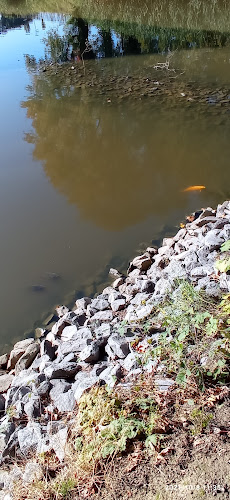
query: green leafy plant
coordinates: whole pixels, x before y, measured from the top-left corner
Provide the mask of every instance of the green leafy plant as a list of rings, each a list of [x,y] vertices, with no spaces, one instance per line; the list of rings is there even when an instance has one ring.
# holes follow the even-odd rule
[[[223,252],[230,251],[230,240],[227,240],[226,242],[221,245],[221,251]]]
[[[62,498],[67,499],[70,495],[70,494],[73,490],[76,484],[76,482],[74,479],[70,478],[64,480],[59,483],[57,481],[56,487],[57,488],[55,488],[58,494],[61,495]]]
[[[190,415],[190,419],[192,423],[192,434],[195,435],[202,433],[204,429],[206,429],[213,417],[213,415],[209,413],[207,413],[203,410],[198,409],[194,409],[191,413]]]

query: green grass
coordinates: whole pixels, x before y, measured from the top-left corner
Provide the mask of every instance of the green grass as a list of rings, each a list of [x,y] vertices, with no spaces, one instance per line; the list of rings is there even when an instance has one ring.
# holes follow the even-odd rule
[[[183,280],[180,285],[166,302],[159,307],[155,314],[153,321],[161,324],[165,328],[165,332],[161,335],[158,346],[151,350],[151,345],[145,355],[146,361],[150,358],[158,358],[167,367],[167,371],[174,377],[179,384],[186,385],[193,377],[203,391],[207,383],[208,385],[211,379],[219,383],[225,383],[229,378],[230,339],[229,328],[229,295],[225,295],[219,304],[213,299],[206,297],[204,293],[196,291],[192,285]],[[148,323],[150,329],[152,323]]]
[[[224,31],[230,31],[230,17],[229,4],[227,0],[211,0],[207,1],[203,0],[147,0],[143,1],[139,0],[119,0],[115,2],[110,2],[107,0],[66,0],[64,3],[63,0],[13,0],[9,2],[8,0],[0,0],[0,11],[5,14],[35,14],[41,12],[52,12],[69,14],[85,18],[90,21],[95,20],[99,22],[106,21],[134,22],[140,25],[154,26],[172,28],[196,29]]]

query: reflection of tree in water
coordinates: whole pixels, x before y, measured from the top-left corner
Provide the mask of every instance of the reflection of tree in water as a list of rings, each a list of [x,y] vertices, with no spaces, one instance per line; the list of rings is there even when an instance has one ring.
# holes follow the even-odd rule
[[[169,107],[164,118],[164,108],[160,107],[147,112],[142,102],[132,105],[109,105],[90,100],[86,89],[71,91],[65,86],[61,87],[54,81],[35,77],[31,95],[23,105],[27,110],[27,116],[32,119],[35,135],[27,135],[26,140],[34,143],[34,158],[43,162],[45,173],[56,188],[66,196],[69,202],[75,204],[81,212],[82,216],[107,229],[118,230],[143,220],[150,215],[164,213],[171,207],[177,207],[184,202],[179,193],[182,188],[194,182],[202,184],[205,177],[210,168],[210,158],[202,166],[202,179],[200,175],[201,163],[199,145],[199,132],[196,119],[191,131],[191,121],[187,129],[181,126],[181,116],[177,117],[178,109],[169,113]],[[198,153],[196,149],[191,132],[197,135]]]
[[[6,17],[2,14],[0,17],[0,33],[7,33],[8,30],[18,28],[23,26],[27,33],[31,32],[30,31],[30,23],[32,20],[31,16],[19,17],[21,16],[13,15]]]
[[[151,53],[159,53],[177,50],[178,49],[188,49],[206,47],[223,47],[230,44],[230,34],[213,31],[202,30],[200,31],[171,28],[163,28],[132,23],[113,22],[108,21],[91,25],[84,19],[71,17],[66,23],[64,36],[60,36],[57,32],[50,32],[47,39],[47,49],[53,60],[61,61],[71,59],[80,60],[83,54],[85,59],[91,59],[97,57],[109,57],[123,55]]]

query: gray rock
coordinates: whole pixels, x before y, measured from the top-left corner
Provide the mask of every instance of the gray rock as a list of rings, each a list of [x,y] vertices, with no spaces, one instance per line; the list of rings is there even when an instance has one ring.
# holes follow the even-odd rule
[[[204,240],[205,246],[207,246],[210,251],[214,250],[219,249],[222,244],[224,241],[224,237],[220,235],[220,233],[218,229],[212,229],[214,230],[210,230],[206,235]]]
[[[67,313],[56,322],[53,326],[51,330],[51,332],[54,336],[58,336],[60,337],[65,327],[70,325],[72,324],[72,320],[69,314],[70,313]],[[75,315],[74,316],[75,318]]]
[[[170,258],[170,257],[173,253],[173,249],[167,246],[163,246],[158,249],[158,253],[161,257],[163,254],[166,258]]]
[[[133,270],[133,268],[137,268],[142,271],[147,271],[147,269],[151,266],[152,262],[152,261],[149,255],[147,254],[148,253],[141,255],[134,258],[129,267],[129,268],[128,272]]]
[[[141,271],[139,269],[135,268],[130,272],[129,273],[128,278],[126,278],[126,283],[136,282],[135,281],[135,279],[140,277],[141,276],[147,276],[142,274],[141,275]]]
[[[56,312],[59,318],[61,318],[66,314],[70,311],[69,310],[66,306],[62,305],[60,307],[59,305],[56,309]]]
[[[126,304],[126,302],[125,298],[119,298],[121,299],[117,299],[111,302],[111,308],[113,312],[116,312],[121,310],[125,308]]]
[[[93,363],[98,361],[100,356],[100,346],[98,340],[94,341],[89,345],[82,350],[80,354],[80,360],[85,362],[88,363]]]
[[[69,355],[63,359],[60,363],[54,362],[51,365],[44,369],[44,373],[47,378],[50,379],[60,379],[65,378],[63,379],[73,378],[75,375],[81,368],[77,363],[76,361],[71,361],[68,359]]]
[[[220,238],[223,238],[225,242],[226,241],[230,239],[230,224],[225,224],[224,228],[223,229],[220,233]]]
[[[72,325],[70,326],[65,326],[61,334],[61,340],[64,342],[71,340],[76,334],[77,336],[78,330],[78,329],[76,325]]]
[[[215,297],[217,298],[221,297],[222,293],[222,292],[218,283],[216,282],[210,282],[206,288],[205,292],[207,293],[205,294],[211,297]]]
[[[39,464],[37,461],[29,461],[31,462],[27,462],[25,468],[22,478],[23,482],[29,484],[33,483],[33,482],[42,480],[42,479],[44,475],[43,469]]]
[[[187,273],[188,273],[195,267],[198,265],[198,257],[195,251],[190,251],[189,253],[184,260],[183,264],[184,264]]]
[[[11,385],[14,379],[14,376],[10,374],[0,375],[0,393],[3,393],[7,391]]]
[[[74,340],[76,341],[72,341],[66,342],[60,345],[58,349],[58,355],[57,360],[59,360],[69,354],[72,353],[76,355],[82,351],[88,344],[88,342],[86,341]],[[91,340],[89,340],[89,343],[91,343]]]
[[[25,386],[29,385],[30,386],[35,383],[39,383],[42,381],[42,377],[40,373],[33,371],[35,370],[28,369],[20,372],[17,376],[13,378],[12,385],[12,387],[18,387]]]
[[[99,376],[99,380],[103,381],[108,387],[113,388],[117,381],[118,380],[120,379],[121,371],[121,367],[119,363],[118,363],[114,366],[110,366],[101,372]]]
[[[66,392],[70,390],[68,389],[71,389],[71,383],[63,379],[52,379],[50,382],[52,389],[50,390],[54,392],[51,393],[51,397],[54,393],[57,394],[61,394]]]
[[[38,370],[41,372],[43,372],[44,368],[48,366],[51,362],[51,361],[48,355],[47,356],[46,354],[42,356],[38,355],[37,356],[33,362],[30,367],[33,370]]]
[[[7,353],[0,356],[0,369],[6,369],[7,367],[7,363],[9,358],[9,354]]]
[[[24,411],[30,421],[31,420],[37,418],[41,415],[41,410],[40,397],[32,393],[33,394],[30,394],[29,400],[24,406]]]
[[[95,328],[94,332],[96,339],[101,338],[105,339],[105,341],[108,339],[111,334],[112,329],[110,324],[109,323],[105,323],[101,325],[100,326]]]
[[[147,372],[148,373],[153,373],[151,372],[155,371],[156,367],[158,363],[158,360],[155,360],[149,359],[147,363],[143,364],[143,370]]]
[[[94,313],[98,311],[103,311],[109,309],[110,306],[108,300],[107,301],[104,297],[102,298],[98,297],[100,298],[97,298],[93,299],[90,305],[91,309],[95,312]]]
[[[109,273],[111,276],[114,276],[118,278],[122,276],[122,275],[118,270],[114,268],[110,268]]]
[[[228,209],[229,205],[229,201],[226,201],[222,204],[218,204],[216,212],[217,217],[221,217],[221,216],[225,215],[225,209]]]
[[[43,397],[48,395],[50,391],[51,386],[49,381],[48,380],[44,380],[37,388],[37,392],[38,396]]]
[[[188,249],[190,250],[181,251],[178,255],[174,255],[173,258],[174,261],[184,261],[186,257],[188,257],[190,252],[195,249],[191,248],[194,245],[190,245],[192,246]]]
[[[87,306],[91,303],[92,299],[87,297],[82,297],[84,298],[77,299],[75,303],[77,307],[77,309],[85,311],[87,310]]]
[[[68,430],[67,426],[64,427],[59,429],[56,433],[49,436],[49,443],[50,449],[53,449],[56,455],[60,462],[64,461],[65,455],[65,449],[67,441],[68,431]]]
[[[40,350],[40,346],[39,342],[34,342],[27,346],[26,350],[22,356],[21,355],[15,366],[15,371],[16,377],[19,373],[19,372],[23,370],[28,368],[31,364]]]
[[[123,368],[128,371],[134,370],[139,368],[140,361],[140,357],[138,354],[131,352],[130,352],[124,360],[122,364]]]
[[[108,363],[106,361],[102,361],[100,362],[95,364],[90,372],[91,376],[94,376],[99,377],[99,376],[103,370],[104,370],[108,367]]]
[[[122,295],[119,291],[112,288],[109,294],[108,295],[108,300],[109,304],[110,304],[116,300],[119,299],[124,298],[124,296],[122,296]]]
[[[170,281],[171,282],[172,282],[176,279],[181,279],[186,278],[187,274],[184,265],[180,262],[172,260],[169,264],[164,270],[164,276],[167,276]],[[159,283],[158,281],[158,286],[156,286],[157,290],[159,286]]]
[[[34,339],[28,338],[30,339],[25,339],[16,343],[14,346],[13,350],[11,351],[7,366],[7,369],[10,370],[14,369],[16,364],[19,359],[25,352],[29,345],[34,344]]]
[[[131,304],[135,306],[140,306],[145,305],[150,296],[149,294],[145,293],[137,293],[134,298],[130,301]]]
[[[201,247],[201,248],[197,250],[197,254],[199,262],[202,265],[207,265],[208,258],[209,254],[209,251],[207,247]]]
[[[159,268],[158,264],[154,262],[147,272],[147,275],[151,280],[154,284],[162,277],[162,272],[161,268]]]
[[[15,405],[18,400],[23,400],[23,398],[28,394],[32,395],[31,394],[32,389],[30,387],[26,386],[23,386],[19,387],[11,387],[8,391],[6,397],[5,405],[7,410],[11,406]]]
[[[74,312],[75,316],[75,318],[73,320],[73,324],[74,324],[78,327],[82,327],[84,324],[87,318],[86,312],[85,310],[81,310],[77,308]]]
[[[152,257],[157,253],[157,249],[154,247],[147,247],[146,252],[147,253]]]
[[[149,279],[144,279],[146,280],[139,280],[140,286],[140,291],[141,293],[145,293],[149,294],[154,292],[155,286],[155,285],[154,281]]]
[[[73,335],[72,339],[68,341],[62,342],[59,346],[57,352],[59,358],[68,355],[69,353],[73,353],[76,354],[81,352],[85,347],[91,343],[93,338],[92,333],[90,329],[86,327],[82,327],[77,330],[77,333]]]
[[[209,278],[210,277],[205,277],[200,279],[199,278],[197,286],[194,288],[197,290],[205,289],[205,293],[210,296],[217,297],[217,298],[220,297],[222,292],[221,291],[219,284],[216,282],[211,282]]]
[[[129,344],[126,339],[122,338],[118,336],[112,336],[110,337],[109,337],[107,346],[105,348],[106,353],[113,359],[118,358],[122,359],[126,357],[129,353],[130,351]]]
[[[190,227],[193,228],[199,227],[199,228],[205,225],[209,224],[213,224],[217,223],[218,219],[214,216],[216,215],[208,215],[204,217],[203,218],[201,214],[201,216],[191,223]]]
[[[62,382],[60,379],[59,383],[54,386],[53,387],[50,392],[50,397],[53,404],[58,410],[60,412],[72,411],[73,410],[76,403],[73,390],[71,390],[71,385],[69,384],[64,384],[60,382]]]
[[[219,284],[220,288],[223,290],[230,292],[230,276],[225,273],[221,273],[220,275]]]
[[[149,316],[152,312],[155,306],[155,305],[152,299],[151,299],[147,301],[145,305],[141,306],[138,306],[136,309],[136,315],[138,320],[142,320]]]
[[[110,310],[105,310],[103,311],[99,311],[92,316],[91,318],[91,322],[96,321],[101,321],[99,322],[106,321],[112,321],[113,317],[113,312]]]
[[[103,296],[107,299],[105,300],[108,300],[108,296],[114,291],[114,288],[111,286],[107,286],[109,287],[105,287],[102,292],[100,296],[104,297]]]
[[[76,382],[73,384],[72,389],[74,393],[74,398],[78,403],[80,399],[85,390],[89,389],[90,388],[97,383],[98,379],[98,377],[97,376],[90,373],[85,372],[82,372],[78,373],[76,378]]]
[[[122,285],[124,283],[124,279],[123,277],[119,277],[112,283],[112,287],[115,289],[118,289],[120,285]]]
[[[49,340],[45,339],[41,342],[40,349],[41,356],[46,355],[48,355],[49,359],[52,361],[54,360],[56,356],[56,352],[57,348],[54,344],[53,346],[52,344]]]
[[[207,266],[200,266],[193,268],[193,269],[190,274],[192,278],[194,278],[198,279],[206,276],[212,273],[213,271],[213,269],[211,267]]]
[[[5,408],[5,399],[3,395],[1,393],[0,396],[0,415],[2,411],[3,412]]]
[[[15,424],[9,420],[9,416],[7,414],[2,420],[1,418],[0,429],[0,459],[5,453],[6,448],[8,443],[10,439],[15,430]]]
[[[10,476],[9,472],[5,471],[1,471],[0,474],[0,490],[5,489],[7,489],[9,487],[10,481]],[[1,500],[1,496],[0,498]]]
[[[33,422],[29,422],[26,427],[23,428],[18,430],[18,440],[20,449],[22,454],[27,457],[29,455],[34,454],[38,451],[41,446],[42,440],[42,436],[41,427],[39,423]]]
[[[172,286],[168,279],[162,278],[156,283],[155,288],[154,296],[159,296],[163,298],[164,297],[169,293],[171,292],[172,288]]]
[[[2,458],[4,458],[15,457],[16,449],[18,446],[18,428],[11,433],[9,438],[4,449],[2,453]]]

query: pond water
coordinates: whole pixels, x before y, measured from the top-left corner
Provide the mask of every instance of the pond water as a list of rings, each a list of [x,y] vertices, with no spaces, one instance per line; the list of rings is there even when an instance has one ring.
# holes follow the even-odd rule
[[[14,16],[9,10],[0,17],[0,101],[1,119],[0,142],[0,257],[1,269],[0,292],[0,350],[4,350],[17,339],[32,333],[36,325],[40,325],[47,314],[59,303],[70,303],[83,294],[93,295],[109,282],[108,271],[111,266],[125,270],[129,260],[150,244],[160,244],[163,237],[174,233],[186,214],[203,206],[214,205],[230,197],[230,113],[230,33],[219,22],[217,31],[193,31],[180,27],[167,28],[131,23],[88,21],[56,13],[24,14]],[[182,190],[191,185],[204,185],[207,189],[189,193]],[[73,57],[62,67],[60,61]],[[54,65],[47,66],[52,56]],[[165,67],[156,69],[159,62]]]

